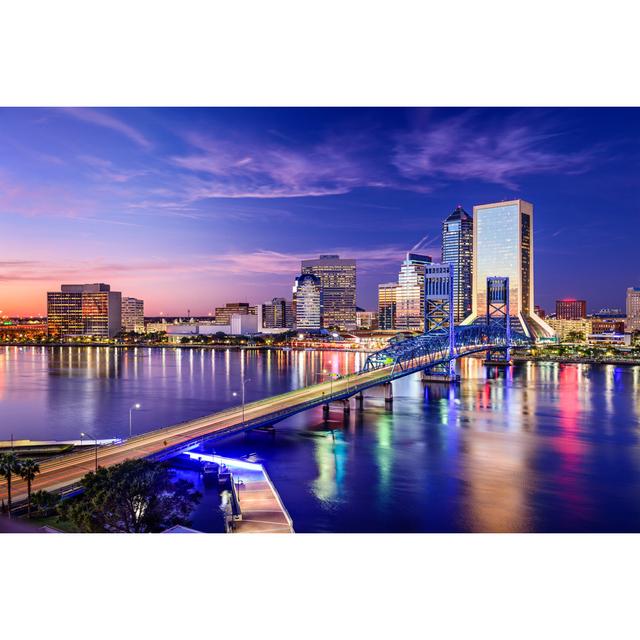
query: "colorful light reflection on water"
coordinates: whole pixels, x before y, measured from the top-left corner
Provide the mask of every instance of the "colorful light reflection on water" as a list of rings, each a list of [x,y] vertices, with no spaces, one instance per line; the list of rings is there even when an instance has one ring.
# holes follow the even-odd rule
[[[380,391],[372,390],[362,413],[353,408],[347,422],[337,407],[326,424],[317,409],[278,424],[275,439],[260,432],[215,444],[217,452],[234,457],[255,453],[265,463],[299,531],[640,531],[640,367],[627,367],[522,363],[510,369],[485,368],[480,360],[466,359],[458,364],[463,380],[457,387],[423,382],[415,375],[394,383],[394,408],[386,410]],[[135,431],[142,431],[212,412],[234,403],[242,368],[251,382],[247,387],[248,400],[296,388],[331,371],[344,372],[359,367],[363,357],[355,354],[299,352],[250,352],[194,350],[134,350],[8,347],[0,349],[0,438],[68,439],[85,430],[107,437],[123,435],[128,428],[128,409],[134,401],[143,405],[134,417]]]

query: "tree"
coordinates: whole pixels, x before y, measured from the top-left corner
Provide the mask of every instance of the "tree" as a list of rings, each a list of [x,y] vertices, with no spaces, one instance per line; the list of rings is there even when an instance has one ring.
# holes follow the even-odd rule
[[[24,459],[20,465],[18,473],[22,479],[27,482],[28,512],[28,517],[31,518],[31,494],[32,482],[40,471],[39,463],[29,457],[28,459]]]
[[[83,493],[64,506],[62,515],[83,532],[158,532],[177,524],[187,524],[190,513],[201,497],[200,493],[193,490],[193,485],[185,480],[173,481],[173,472],[164,464],[143,460],[127,460],[122,463],[87,474],[81,482]]]
[[[31,497],[31,502],[36,512],[46,516],[53,512],[60,502],[59,496],[53,493],[44,490],[34,491]]]
[[[9,453],[0,454],[0,477],[4,477],[7,482],[8,512],[10,518],[11,516],[12,502],[11,483],[13,474],[18,474],[20,469],[20,462],[17,456],[14,452],[7,452]]]
[[[569,331],[566,335],[566,342],[584,342],[585,338],[584,332],[576,331]]]

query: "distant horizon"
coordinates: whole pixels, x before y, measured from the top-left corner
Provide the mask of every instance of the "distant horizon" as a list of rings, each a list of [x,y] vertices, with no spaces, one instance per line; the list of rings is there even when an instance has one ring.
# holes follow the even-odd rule
[[[111,108],[1,108],[0,113],[0,311],[9,317],[46,315],[46,293],[68,282],[105,282],[124,295],[144,299],[146,316],[206,316],[227,302],[244,301],[257,304],[274,297],[289,297],[302,260],[335,253],[358,263],[357,305],[369,311],[377,308],[377,284],[396,280],[404,254],[413,249],[439,259],[441,222],[459,205],[472,214],[474,205],[520,198],[534,205],[535,303],[550,312],[558,298],[586,299],[590,313],[606,307],[623,308],[626,287],[640,286],[640,261],[636,258],[640,224],[638,187],[640,111],[634,108]]]

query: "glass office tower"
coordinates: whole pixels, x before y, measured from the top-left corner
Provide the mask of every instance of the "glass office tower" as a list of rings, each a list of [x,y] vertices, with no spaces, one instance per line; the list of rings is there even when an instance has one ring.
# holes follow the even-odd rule
[[[378,327],[382,330],[394,330],[396,321],[396,293],[399,283],[393,282],[391,283],[383,283],[378,285]]]
[[[454,314],[454,319],[457,324],[472,313],[472,278],[473,256],[473,219],[459,204],[456,209],[449,215],[443,223],[442,232],[442,264],[453,264],[454,268],[453,284]]]
[[[296,277],[293,289],[293,309],[295,317],[296,329],[319,330],[323,324],[321,324],[323,305],[323,291],[320,278],[312,274],[303,274]]]
[[[468,324],[479,318],[486,316],[487,277],[509,277],[511,315],[517,323],[513,325],[514,330],[520,328],[528,335],[535,338],[553,337],[554,331],[534,311],[533,253],[533,205],[522,199],[474,206],[473,217],[474,232],[473,245],[473,297],[472,314],[463,323]]]
[[[424,288],[425,266],[433,261],[430,256],[412,253],[408,253],[401,267],[398,280],[398,286],[396,290],[396,319],[395,328],[412,331],[421,331],[424,327]]]
[[[89,336],[107,338],[116,336],[121,331],[121,292],[111,292],[109,284],[99,283],[74,285],[61,285],[61,292],[47,292],[47,307],[48,329],[49,334],[56,337]]]
[[[352,330],[356,328],[356,261],[352,259],[342,259],[337,255],[320,255],[319,259],[302,260],[301,274],[312,274],[320,279],[323,297],[323,309],[322,326],[326,328],[336,327],[345,330]]]

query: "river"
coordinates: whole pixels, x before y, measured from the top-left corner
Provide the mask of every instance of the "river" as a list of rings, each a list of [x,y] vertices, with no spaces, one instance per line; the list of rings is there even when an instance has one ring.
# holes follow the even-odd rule
[[[640,531],[640,367],[523,362],[505,370],[485,367],[480,359],[466,358],[457,363],[463,380],[457,386],[422,382],[416,374],[395,382],[393,408],[386,409],[380,390],[370,390],[363,413],[353,409],[346,423],[337,407],[326,424],[317,408],[278,424],[275,438],[259,432],[214,443],[217,453],[236,457],[252,454],[264,463],[299,532],[453,532],[506,531],[569,532]],[[131,413],[134,434],[210,413],[239,402],[243,368],[247,402],[325,378],[324,370],[342,373],[360,368],[364,355],[333,352],[212,350],[206,349],[118,349],[103,347],[0,347],[0,439],[77,440],[81,431],[103,438],[128,436],[130,407],[139,402],[142,408]]]

